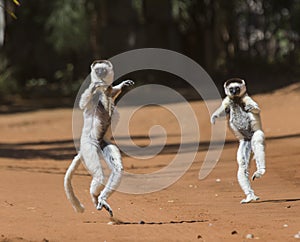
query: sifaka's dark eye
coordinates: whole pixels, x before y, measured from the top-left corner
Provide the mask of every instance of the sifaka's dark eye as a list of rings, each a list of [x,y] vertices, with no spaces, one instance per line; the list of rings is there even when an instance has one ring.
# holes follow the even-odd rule
[[[230,89],[229,87],[229,91],[232,92],[233,90],[232,86]]]
[[[240,90],[240,88],[238,87],[236,87],[236,91],[239,92]]]

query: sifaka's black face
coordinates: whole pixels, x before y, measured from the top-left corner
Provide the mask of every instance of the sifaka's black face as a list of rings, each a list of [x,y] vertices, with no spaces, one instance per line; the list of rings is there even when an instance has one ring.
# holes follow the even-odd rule
[[[236,86],[237,87],[230,87],[229,90],[230,94],[235,97],[240,95],[240,90],[241,92],[240,87]]]
[[[224,89],[227,96],[231,98],[239,98],[243,96],[246,92],[246,90],[245,81],[239,78],[234,78],[227,80],[224,84]]]
[[[93,62],[91,67],[95,72],[97,76],[98,77],[102,79],[106,77],[110,69],[112,69],[112,66],[110,62],[106,60],[98,60]]]
[[[98,66],[100,67],[95,67],[94,69],[97,76],[102,79],[105,78],[108,72],[107,67],[105,66]]]
[[[93,80],[99,82],[103,84],[103,86],[108,86],[112,84],[114,75],[113,70],[113,68],[112,63],[106,60],[97,60],[93,62],[91,66],[91,75],[93,76]]]

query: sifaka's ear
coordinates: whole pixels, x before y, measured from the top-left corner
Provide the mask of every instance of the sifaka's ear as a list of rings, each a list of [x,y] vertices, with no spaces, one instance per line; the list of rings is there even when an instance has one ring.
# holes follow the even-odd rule
[[[91,70],[93,70],[93,68],[96,64],[100,62],[99,60],[94,60],[90,66]]]
[[[92,66],[90,66],[92,70],[93,68],[97,63],[101,63],[101,60],[94,60],[91,65]]]

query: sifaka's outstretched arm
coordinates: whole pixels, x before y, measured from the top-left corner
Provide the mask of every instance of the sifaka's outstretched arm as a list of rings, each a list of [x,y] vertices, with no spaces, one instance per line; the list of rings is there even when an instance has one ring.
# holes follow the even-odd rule
[[[227,97],[223,99],[221,106],[212,114],[211,119],[212,120],[210,120],[212,124],[215,124],[215,121],[217,118],[225,116],[228,111],[229,110],[227,110],[230,104],[230,99],[227,95]]]
[[[129,86],[134,85],[134,82],[131,80],[126,80],[117,85],[112,87],[112,97],[114,100],[118,97],[121,92],[123,87],[125,86]]]

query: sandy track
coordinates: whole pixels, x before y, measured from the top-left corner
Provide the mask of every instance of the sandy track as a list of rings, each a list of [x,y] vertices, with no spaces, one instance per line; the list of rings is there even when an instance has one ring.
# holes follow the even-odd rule
[[[72,110],[68,109],[44,110],[18,114],[1,115],[0,120],[1,133],[0,144],[0,241],[243,241],[249,232],[261,241],[295,241],[294,236],[300,229],[300,132],[299,117],[300,85],[296,84],[273,93],[255,96],[262,109],[262,119],[267,141],[267,173],[263,178],[254,182],[253,186],[256,192],[261,198],[260,202],[244,205],[238,204],[243,196],[236,179],[236,166],[235,156],[237,144],[233,136],[229,133],[220,161],[209,176],[204,180],[198,180],[198,174],[205,156],[210,134],[209,117],[203,102],[195,102],[191,104],[198,116],[202,142],[193,164],[178,181],[166,189],[153,193],[141,195],[135,195],[116,192],[110,199],[116,218],[125,223],[120,225],[109,225],[109,217],[105,211],[96,211],[91,202],[88,190],[90,178],[82,166],[78,170],[73,181],[76,193],[86,208],[85,214],[76,214],[66,199],[63,188],[63,177],[66,169],[76,152],[73,145],[71,126]],[[160,155],[148,160],[141,161],[125,156],[124,161],[125,170],[134,173],[148,173],[166,166],[176,154],[177,145],[180,141],[176,119],[165,114],[165,110],[155,107],[149,107],[133,116],[131,133],[138,145],[149,145],[148,132],[150,126],[159,123],[166,126],[168,136],[167,145]]]

